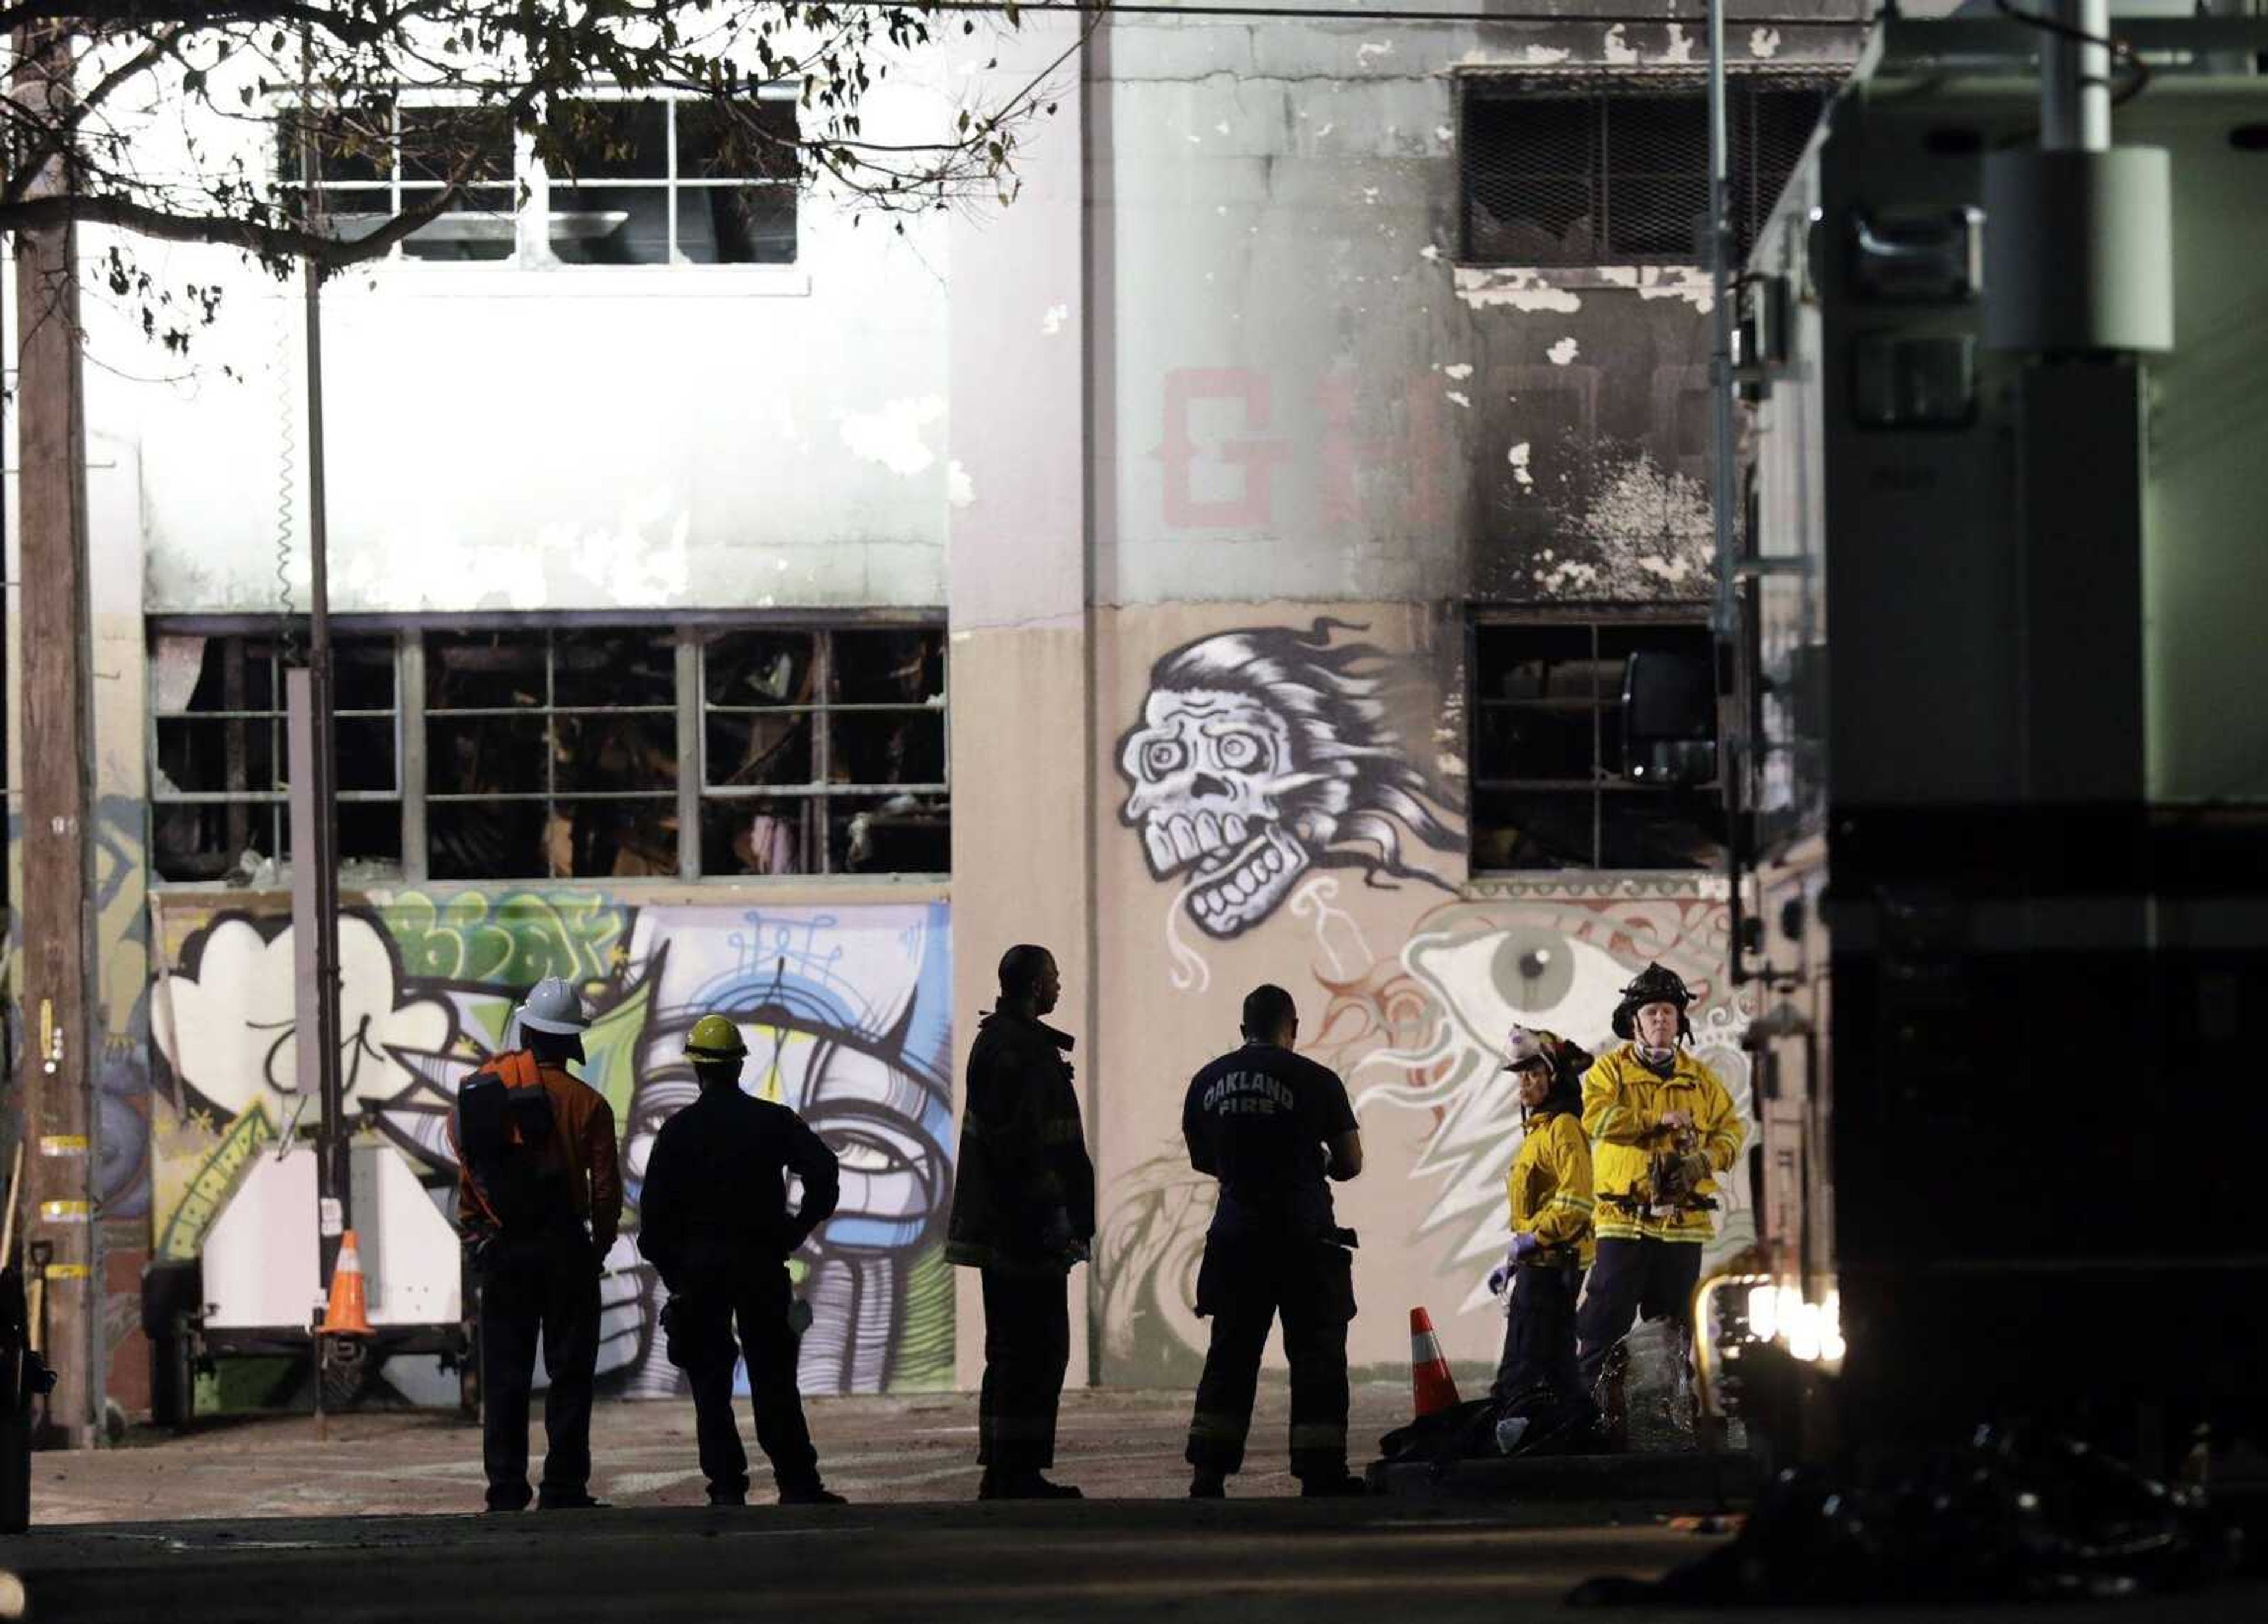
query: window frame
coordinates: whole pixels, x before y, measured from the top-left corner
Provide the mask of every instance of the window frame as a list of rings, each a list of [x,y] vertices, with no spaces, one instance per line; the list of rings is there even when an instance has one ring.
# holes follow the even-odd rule
[[[428,635],[503,630],[545,636],[546,703],[512,713],[546,719],[556,714],[663,714],[663,706],[555,706],[556,662],[549,647],[556,633],[615,629],[666,633],[674,649],[673,690],[678,767],[674,791],[630,792],[628,798],[658,801],[673,795],[678,824],[676,868],[644,880],[676,883],[713,878],[722,883],[779,886],[827,878],[871,882],[950,881],[950,865],[942,870],[835,870],[824,827],[815,839],[816,867],[790,875],[703,874],[702,811],[711,800],[800,798],[823,807],[830,799],[915,794],[941,801],[949,822],[952,807],[952,643],[942,608],[886,608],[855,613],[688,611],[673,614],[553,612],[513,615],[345,614],[331,617],[334,637],[392,636],[394,710],[394,731],[395,791],[341,791],[341,800],[400,804],[401,863],[371,883],[458,886],[623,885],[623,877],[519,873],[433,880],[431,872],[430,806],[495,798],[541,803],[626,798],[600,791],[556,790],[556,764],[548,766],[541,789],[495,795],[433,794],[428,736],[430,719],[483,714],[492,707],[433,709],[427,690]],[[814,637],[815,660],[832,662],[833,635],[894,630],[937,636],[942,690],[938,705],[836,703],[821,689],[821,702],[805,708],[815,720],[813,781],[803,785],[709,788],[705,646],[716,634],[739,632],[800,633]],[[822,778],[827,764],[816,746],[836,713],[932,711],[939,715],[943,732],[943,779],[935,784],[837,784]],[[151,785],[148,819],[171,805],[239,805],[266,812],[279,854],[288,814],[288,790],[158,792],[158,661],[145,660],[144,745]],[[278,638],[276,616],[156,614],[144,617],[145,650],[165,636]],[[173,879],[161,876],[151,851],[150,882],[154,887],[202,891],[225,882],[215,879]],[[271,724],[282,750],[284,711],[246,716]],[[232,713],[167,711],[166,719],[186,715],[226,721]],[[294,616],[295,636],[305,643],[305,619]]]
[[[678,105],[708,101],[703,94],[670,90],[632,90],[601,84],[578,89],[569,100],[657,104],[665,107],[663,135],[668,168],[661,180],[584,180],[553,174],[536,158],[531,137],[513,132],[509,179],[478,185],[507,187],[512,194],[511,253],[494,259],[436,259],[409,254],[406,238],[372,264],[415,276],[454,275],[497,276],[515,272],[557,273],[582,277],[628,275],[777,276],[802,271],[805,262],[800,183],[792,179],[725,177],[688,180],[679,175]],[[655,264],[585,263],[560,259],[551,247],[553,185],[571,189],[584,186],[664,190],[666,199],[668,258]],[[796,196],[794,254],[786,260],[703,263],[678,257],[680,193],[733,187],[784,188]],[[404,88],[390,104],[391,142],[387,180],[315,183],[317,194],[384,195],[398,214],[405,191],[432,190],[437,183],[406,181],[401,145],[403,113],[479,105],[471,91]],[[792,83],[775,82],[761,85],[753,94],[759,102],[799,104],[800,93]],[[283,173],[280,151],[273,189],[279,199],[295,195],[303,187],[296,174]],[[270,126],[296,102],[281,93],[271,104]]]
[[[1588,782],[1552,778],[1491,777],[1484,774],[1482,755],[1484,709],[1545,709],[1550,702],[1486,698],[1481,694],[1481,640],[1487,632],[1502,629],[1588,630],[1591,664],[1598,665],[1601,633],[1654,628],[1711,630],[1709,604],[1700,600],[1632,605],[1505,606],[1471,608],[1465,620],[1465,759],[1469,766],[1468,872],[1475,879],[1500,879],[1553,872],[1688,876],[1713,871],[1715,863],[1668,866],[1603,865],[1606,797],[1617,794],[1671,796],[1680,786],[1646,784],[1605,773],[1604,716],[1620,702],[1595,690],[1590,697],[1592,776]],[[1496,790],[1587,794],[1590,803],[1590,863],[1501,868],[1481,862],[1484,796]],[[1728,694],[1714,658],[1711,661],[1718,719],[1715,737],[1720,752],[1723,746],[1723,708]],[[1724,789],[1720,777],[1708,790],[1724,814]],[[1557,702],[1557,708],[1570,708],[1571,702]]]
[[[1707,208],[1706,77],[1686,70],[1568,69],[1527,70],[1491,67],[1461,71],[1456,76],[1457,263],[1479,269],[1680,267],[1703,264],[1700,243],[1683,254],[1617,252],[1615,247],[1610,182],[1616,170],[1612,136],[1612,107],[1616,100],[1673,99],[1694,104],[1699,114],[1698,169],[1705,215]],[[1475,248],[1472,114],[1476,105],[1516,103],[1527,100],[1577,101],[1588,107],[1593,148],[1588,180],[1596,210],[1588,257],[1545,259],[1482,255]],[[1754,161],[1761,96],[1779,91],[1817,93],[1822,116],[1836,91],[1849,80],[1850,64],[1822,62],[1816,68],[1776,63],[1728,67],[1728,136],[1734,147],[1729,178],[1735,240],[1743,254],[1777,198],[1758,195],[1758,170]]]
[[[284,863],[289,819],[289,789],[198,790],[161,788],[161,724],[183,720],[218,724],[265,724],[269,733],[271,777],[279,786],[287,780],[288,711],[280,647],[269,652],[272,709],[170,710],[158,705],[158,661],[147,658],[144,718],[148,816],[153,822],[160,807],[244,807],[247,840],[239,843],[232,832],[229,843],[248,849],[254,814],[265,816],[270,849],[267,860]],[[334,710],[334,727],[340,721],[390,720],[393,725],[394,785],[390,790],[337,789],[336,799],[344,804],[405,805],[412,796],[406,735],[401,636],[393,633],[393,707],[383,710],[358,708]],[[174,617],[148,617],[144,630],[145,650],[160,636],[261,638],[275,645],[305,639],[304,623],[296,620],[291,638],[277,638],[273,618],[225,633],[207,630]],[[339,628],[350,636],[386,635],[378,628]],[[403,864],[408,864],[407,821],[403,825]],[[202,885],[214,882],[166,880],[166,884]]]

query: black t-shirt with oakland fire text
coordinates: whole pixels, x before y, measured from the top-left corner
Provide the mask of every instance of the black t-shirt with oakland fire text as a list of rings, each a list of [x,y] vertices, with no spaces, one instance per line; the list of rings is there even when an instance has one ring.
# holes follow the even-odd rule
[[[1248,1043],[1208,1064],[1193,1077],[1184,1102],[1183,1129],[1196,1170],[1219,1178],[1222,1191],[1212,1228],[1215,1234],[1320,1232],[1332,1229],[1336,1219],[1325,1170],[1324,1143],[1357,1129],[1356,1117],[1341,1078],[1327,1068],[1275,1045]]]

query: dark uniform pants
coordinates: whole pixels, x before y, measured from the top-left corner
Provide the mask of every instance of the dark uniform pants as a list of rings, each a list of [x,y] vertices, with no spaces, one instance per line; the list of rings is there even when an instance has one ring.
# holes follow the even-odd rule
[[[1601,1238],[1596,1245],[1596,1258],[1578,1320],[1580,1376],[1587,1388],[1595,1384],[1609,1352],[1629,1332],[1636,1318],[1673,1319],[1690,1339],[1691,1329],[1691,1296],[1699,1278],[1702,1244],[1646,1238]]]
[[[524,1508],[531,1497],[526,1479],[530,1393],[539,1336],[549,1378],[544,1413],[548,1445],[539,1498],[544,1503],[577,1500],[586,1495],[591,1466],[589,1439],[593,1376],[599,1338],[600,1261],[587,1238],[578,1231],[531,1239],[491,1241],[481,1273],[479,1322],[484,1459],[489,1507],[503,1510]]]
[[[1270,1239],[1209,1236],[1199,1278],[1197,1311],[1212,1318],[1211,1343],[1196,1396],[1185,1459],[1194,1466],[1232,1474],[1241,1467],[1262,1361],[1272,1321],[1280,1312],[1291,1383],[1290,1465],[1298,1477],[1344,1477],[1349,1392],[1346,1349],[1347,1326],[1354,1313],[1349,1252],[1317,1239]]]
[[[1576,1312],[1584,1272],[1579,1266],[1521,1265],[1513,1271],[1505,1342],[1490,1396],[1501,1407],[1519,1400],[1525,1406],[1544,1393],[1562,1411],[1579,1413],[1590,1407],[1577,1363]]]
[[[1070,1339],[1066,1274],[1060,1269],[1042,1268],[1027,1270],[987,1268],[981,1271],[985,1326],[985,1368],[981,1388],[979,1463],[994,1470],[1012,1473],[1040,1471],[1052,1466],[1060,1396],[1069,1360]]]
[[[748,1488],[747,1459],[734,1415],[733,1387],[736,1360],[744,1356],[748,1371],[757,1444],[770,1462],[776,1482],[784,1492],[815,1488],[821,1484],[816,1457],[801,1406],[797,1374],[799,1338],[788,1321],[793,1292],[785,1267],[775,1264],[758,1267],[730,1282],[693,1286],[670,1299],[666,1357],[687,1373],[696,1407],[698,1458],[712,1498],[729,1500],[744,1496]]]

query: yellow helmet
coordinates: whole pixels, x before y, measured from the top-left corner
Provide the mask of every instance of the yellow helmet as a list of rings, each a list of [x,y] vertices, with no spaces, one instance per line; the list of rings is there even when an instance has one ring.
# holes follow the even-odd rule
[[[737,1025],[726,1016],[713,1013],[702,1017],[689,1032],[683,1051],[687,1058],[698,1062],[739,1061],[745,1058],[747,1052],[746,1042]]]

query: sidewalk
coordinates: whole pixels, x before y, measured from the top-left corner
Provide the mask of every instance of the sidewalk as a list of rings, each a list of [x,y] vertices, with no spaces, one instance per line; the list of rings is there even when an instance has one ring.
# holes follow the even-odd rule
[[[468,1512],[483,1505],[479,1432],[450,1415],[415,1411],[334,1416],[322,1440],[311,1415],[210,1421],[185,1437],[138,1428],[122,1447],[82,1453],[41,1452],[32,1461],[34,1525]],[[975,1395],[806,1400],[828,1484],[861,1503],[968,1500],[976,1491]],[[1101,1498],[1180,1497],[1189,1475],[1181,1459],[1190,1397],[1183,1393],[1075,1390],[1064,1396],[1056,1476]],[[593,1415],[593,1493],[621,1506],[692,1506],[703,1503],[689,1400],[602,1402]],[[1262,1387],[1247,1469],[1231,1486],[1241,1499],[1296,1495],[1285,1454],[1288,1393],[1279,1382]],[[1358,1472],[1374,1454],[1377,1437],[1409,1418],[1410,1393],[1403,1383],[1357,1385],[1350,1434],[1351,1463]],[[744,1400],[740,1419],[757,1481],[751,1499],[766,1499],[769,1488]],[[532,1445],[539,1470],[542,1444],[538,1394]]]

